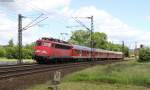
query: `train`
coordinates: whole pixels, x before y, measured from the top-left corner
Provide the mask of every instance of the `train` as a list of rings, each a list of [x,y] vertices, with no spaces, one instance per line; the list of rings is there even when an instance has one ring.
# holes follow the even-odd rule
[[[76,45],[58,39],[50,38],[49,38],[44,37],[36,41],[36,44],[33,49],[34,50],[33,54],[33,58],[36,62],[40,64],[57,63],[75,62],[87,62],[91,61],[106,60],[122,60],[123,58],[123,54],[122,52],[118,52],[106,50],[102,49],[92,48],[84,46]]]

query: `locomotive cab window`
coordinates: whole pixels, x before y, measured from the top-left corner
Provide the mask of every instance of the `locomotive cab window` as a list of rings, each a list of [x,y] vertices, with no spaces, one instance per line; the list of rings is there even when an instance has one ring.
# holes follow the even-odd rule
[[[42,44],[43,43],[39,41],[37,42],[36,43],[37,46],[41,46]]]
[[[51,43],[45,42],[43,42],[43,46],[46,46],[51,47]]]

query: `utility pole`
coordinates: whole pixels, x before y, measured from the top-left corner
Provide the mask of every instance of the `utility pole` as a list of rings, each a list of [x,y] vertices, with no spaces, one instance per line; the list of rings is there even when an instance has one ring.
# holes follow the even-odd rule
[[[18,63],[21,64],[22,64],[22,32],[25,30],[29,29],[29,28],[34,26],[48,18],[48,17],[45,18],[38,21],[37,20],[44,14],[42,14],[38,17],[33,20],[33,21],[23,28],[22,27],[22,19],[25,18],[25,17],[20,14],[18,14]]]
[[[91,53],[90,58],[91,56],[91,62],[92,60],[94,64],[94,54],[93,56],[94,48],[94,42],[93,37],[94,27],[94,23],[93,16],[89,16],[91,17],[74,17],[73,19],[83,27],[87,29],[89,32],[90,30],[90,40],[91,38],[90,43],[91,52],[89,53]],[[85,18],[90,19],[91,23],[91,27],[90,28],[85,25],[80,21],[77,19],[75,18]],[[76,27],[76,26],[75,25],[75,27]]]
[[[91,21],[91,27],[90,31],[91,35],[89,36],[91,36],[91,40],[90,44],[91,48],[91,61],[93,61],[94,64],[94,59],[93,53],[94,51],[94,47],[93,34],[94,29],[93,20],[93,16],[90,17]],[[92,59],[93,59],[93,60],[92,60]]]
[[[65,36],[63,35],[66,35],[67,37],[68,33],[60,33],[61,37],[62,37],[62,41],[65,41]]]
[[[137,42],[135,42],[135,48],[134,53],[136,61],[137,59]]]
[[[18,63],[21,64],[22,62],[22,19],[23,17],[20,13],[18,16],[18,54],[19,58],[18,59]]]
[[[122,49],[123,57],[122,57],[124,61],[125,54],[124,45],[124,41],[122,41]]]

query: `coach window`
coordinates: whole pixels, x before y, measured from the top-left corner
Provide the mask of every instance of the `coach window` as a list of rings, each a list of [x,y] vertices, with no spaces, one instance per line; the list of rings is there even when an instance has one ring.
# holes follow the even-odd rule
[[[51,43],[51,47],[55,48],[55,44],[53,43]]]
[[[71,49],[71,47],[66,45],[63,45],[57,44],[56,43],[55,48],[64,49]]]
[[[75,50],[76,54],[80,54],[80,50]]]
[[[62,47],[58,44],[55,44],[55,48],[60,48]]]

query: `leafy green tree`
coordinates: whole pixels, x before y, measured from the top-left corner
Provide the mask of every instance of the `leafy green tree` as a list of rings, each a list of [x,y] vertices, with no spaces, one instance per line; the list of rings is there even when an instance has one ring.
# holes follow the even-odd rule
[[[72,32],[72,35],[70,39],[69,40],[70,43],[81,45],[90,47],[91,38],[90,33],[89,31],[82,30],[79,30]],[[95,41],[94,47],[99,48],[103,48],[104,49],[108,46],[106,45],[107,41],[107,35],[104,33],[97,32],[93,33],[93,37],[92,35],[93,39],[94,43]]]
[[[33,50],[33,46],[35,46],[35,43],[30,43],[32,44],[28,44],[24,46],[23,51],[23,58],[26,59],[31,59],[32,57]]]
[[[125,57],[129,57],[129,49],[126,45],[124,48],[124,53]]]
[[[106,49],[107,47],[107,35],[105,33],[95,32],[93,35],[93,39],[95,43],[94,47],[97,48]]]
[[[139,51],[139,59],[138,60],[139,62],[143,62],[150,61],[150,47],[143,47],[145,48],[141,48]]]
[[[6,52],[6,58],[11,59],[17,59],[18,58],[17,47],[7,47],[5,48]]]
[[[0,45],[0,57],[5,57],[6,52],[4,48],[5,47],[1,47]]]
[[[90,40],[90,35],[88,31],[82,30],[78,30],[73,32],[72,31],[72,35],[70,39],[69,40],[70,43],[81,45],[85,46],[89,46]]]
[[[32,49],[29,49],[23,48],[22,52],[23,50],[23,59],[31,59],[32,57]]]
[[[11,47],[13,47],[14,46],[13,39],[10,39],[8,42],[8,46]]]

